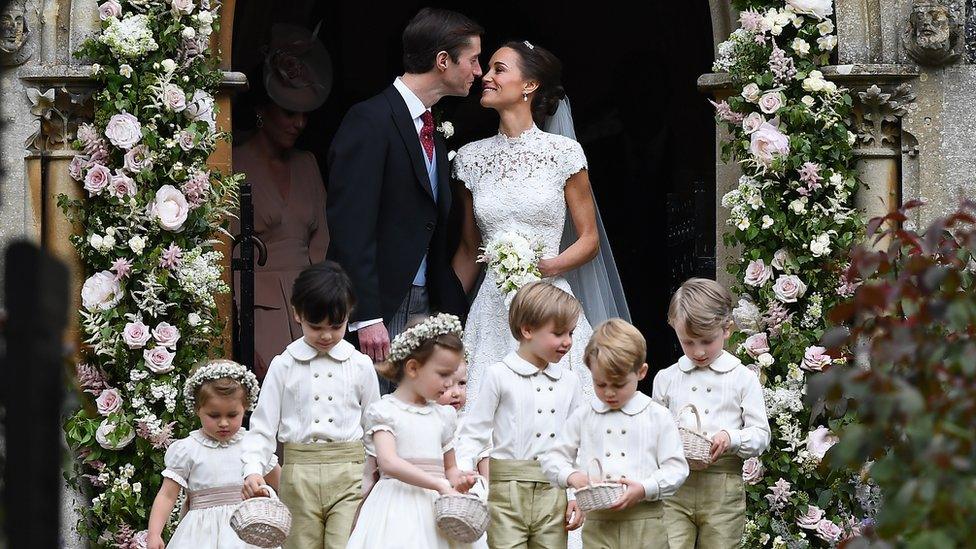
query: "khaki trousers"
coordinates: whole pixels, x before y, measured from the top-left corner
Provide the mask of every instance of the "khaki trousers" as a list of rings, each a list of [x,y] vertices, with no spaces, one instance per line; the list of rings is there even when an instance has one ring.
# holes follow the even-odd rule
[[[284,545],[283,549],[344,549],[348,543],[356,510],[362,498],[362,477],[365,458],[364,448],[360,441],[340,443],[296,444],[285,444],[280,497],[292,514],[292,524],[289,536]]]
[[[664,507],[661,501],[653,502],[643,502],[622,511],[593,511],[587,515],[582,532],[583,548],[588,549],[621,549],[625,548],[656,549],[669,549],[668,535],[664,520]]]
[[[677,493],[665,501],[665,520],[671,549],[725,549],[739,546],[745,526],[746,499],[742,475],[742,460],[736,456],[722,456],[705,471],[692,471]]]
[[[552,486],[543,474],[538,461],[504,460],[490,459],[489,471],[490,475],[488,500],[490,520],[487,536],[488,546],[492,549],[565,549],[567,545],[567,533],[564,527],[567,499],[565,490]]]

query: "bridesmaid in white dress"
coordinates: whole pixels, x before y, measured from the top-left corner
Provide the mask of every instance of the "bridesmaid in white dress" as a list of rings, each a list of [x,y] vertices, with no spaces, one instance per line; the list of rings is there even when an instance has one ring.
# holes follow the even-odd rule
[[[551,53],[528,42],[510,42],[495,52],[483,80],[482,106],[496,110],[500,117],[499,133],[495,136],[468,144],[461,148],[454,160],[454,176],[463,182],[467,192],[458,193],[466,211],[462,240],[454,260],[454,267],[467,292],[472,291],[480,268],[475,262],[480,245],[511,229],[539,240],[544,244],[543,258],[538,266],[544,278],[567,292],[573,293],[563,275],[591,261],[599,251],[599,240],[594,203],[587,171],[587,162],[581,146],[574,139],[541,131],[535,124],[552,115],[565,94],[560,82],[561,64]],[[469,351],[469,404],[477,399],[483,371],[517,347],[508,325],[508,313],[504,298],[490,273],[484,280],[471,307],[465,328],[465,346]],[[560,364],[578,374],[587,399],[593,396],[591,376],[582,359],[584,349],[593,331],[586,317],[580,318],[573,336],[573,347]],[[559,252],[567,214],[579,238]]]

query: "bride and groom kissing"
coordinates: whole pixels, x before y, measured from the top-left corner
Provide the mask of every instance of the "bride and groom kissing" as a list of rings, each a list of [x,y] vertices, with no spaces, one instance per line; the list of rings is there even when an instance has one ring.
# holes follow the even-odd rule
[[[561,63],[552,53],[528,41],[510,41],[493,53],[484,75],[480,63],[482,28],[466,16],[448,10],[424,8],[409,23],[403,33],[404,74],[380,94],[353,106],[344,118],[329,150],[328,222],[331,236],[330,257],[341,263],[353,282],[358,300],[349,328],[362,351],[377,362],[387,358],[391,339],[404,329],[410,318],[439,310],[467,317],[465,344],[471,355],[469,393],[476,398],[478,378],[484,367],[503,358],[516,345],[508,328],[505,300],[489,275],[469,309],[467,295],[473,291],[479,275],[478,248],[503,231],[515,230],[539,240],[545,249],[538,267],[545,279],[568,291],[619,296],[618,309],[598,298],[583,300],[603,310],[584,309],[592,323],[608,316],[627,316],[613,265],[591,260],[609,252],[605,243],[588,177],[586,159],[575,137],[561,81]],[[477,79],[482,79],[481,106],[496,110],[500,117],[499,134],[461,147],[451,165],[443,134],[436,128],[430,109],[444,96],[467,96]],[[581,318],[574,337],[573,354],[581,354],[591,331],[587,318]],[[567,366],[589,379],[581,356],[566,356]],[[447,226],[453,207],[461,211],[461,228]],[[584,268],[596,264],[601,265],[599,276],[580,276]],[[447,249],[457,231],[461,233],[457,250]],[[452,177],[464,184],[452,190]],[[572,285],[567,279],[589,279]]]

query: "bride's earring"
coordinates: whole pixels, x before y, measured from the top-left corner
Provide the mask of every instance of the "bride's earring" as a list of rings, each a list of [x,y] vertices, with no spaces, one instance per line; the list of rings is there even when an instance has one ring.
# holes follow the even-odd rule
[[[525,92],[523,92],[523,102],[527,102],[528,100],[528,94]]]
[[[256,127],[259,128],[263,128],[264,124],[263,118],[261,114],[260,113],[256,113]]]

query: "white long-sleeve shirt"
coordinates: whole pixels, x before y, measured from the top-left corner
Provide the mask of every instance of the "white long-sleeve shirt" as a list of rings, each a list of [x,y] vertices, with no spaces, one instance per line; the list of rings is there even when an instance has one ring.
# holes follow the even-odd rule
[[[292,343],[272,361],[262,386],[257,407],[251,417],[249,429],[243,441],[243,475],[260,474],[262,464],[267,462],[276,449],[276,440],[285,443],[309,443],[348,442],[362,440],[366,407],[379,399],[378,380],[371,360],[343,339],[327,353],[321,353],[302,339]]]
[[[612,410],[600,400],[594,398],[589,405],[580,406],[569,418],[553,449],[541,458],[543,469],[550,481],[563,488],[568,488],[568,479],[577,470],[587,475],[596,474],[596,469],[590,469],[593,458],[599,459],[604,473],[604,480],[624,477],[643,483],[646,501],[653,501],[673,495],[685,480],[689,472],[678,430],[669,411],[641,392],[637,392],[620,410]]]
[[[758,377],[729,352],[724,352],[707,367],[697,367],[687,356],[682,356],[677,363],[658,373],[653,382],[652,398],[667,408],[676,417],[687,404],[695,405],[701,419],[701,431],[710,438],[722,430],[728,432],[731,444],[729,451],[745,459],[759,455],[768,448],[771,436],[761,387]],[[681,425],[695,428],[694,414],[687,410],[678,419]]]
[[[551,450],[568,417],[582,403],[582,394],[577,376],[557,364],[550,364],[542,370],[518,356],[517,352],[512,352],[501,361],[490,366],[484,374],[477,400],[462,422],[457,445],[458,467],[462,470],[474,470],[479,456],[490,447],[490,456],[495,459],[536,460]]]

